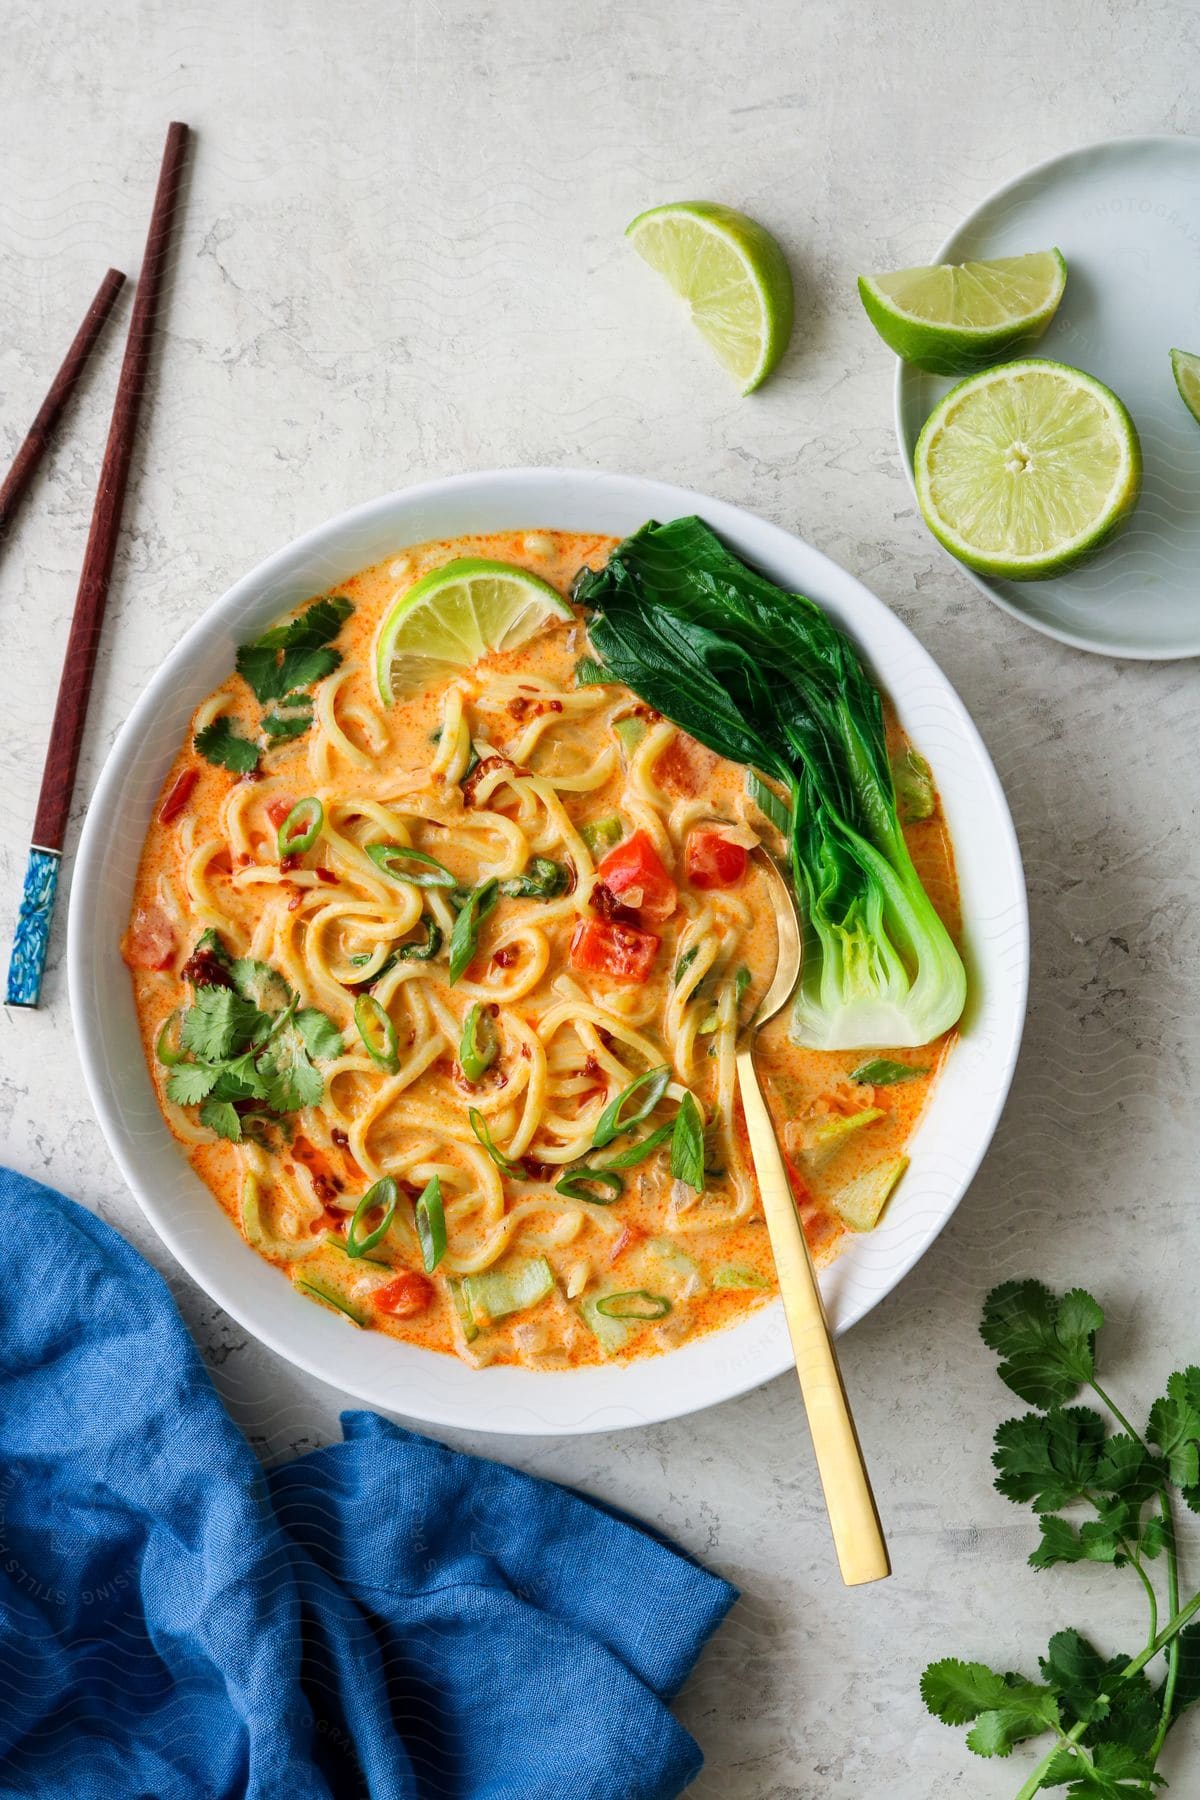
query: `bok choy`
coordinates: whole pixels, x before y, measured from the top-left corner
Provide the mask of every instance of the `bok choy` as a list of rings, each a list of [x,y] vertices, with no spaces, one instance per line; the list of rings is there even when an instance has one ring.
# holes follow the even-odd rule
[[[900,825],[886,745],[882,699],[855,646],[821,608],[801,595],[786,593],[731,554],[699,518],[647,524],[617,547],[603,569],[581,571],[573,596],[588,609],[588,636],[595,661],[580,665],[579,680],[621,682],[710,749],[783,785],[789,800],[788,850],[805,933],[805,955],[792,1026],[796,1042],[821,1049],[851,1049],[924,1045],[957,1023],[967,989],[961,958],[917,876]]]

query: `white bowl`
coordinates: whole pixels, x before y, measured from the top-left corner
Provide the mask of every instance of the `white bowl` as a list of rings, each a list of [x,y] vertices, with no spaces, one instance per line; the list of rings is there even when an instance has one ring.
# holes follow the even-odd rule
[[[1028,923],[1022,863],[1006,802],[988,755],[954,690],[906,627],[854,578],[792,535],[734,506],[662,483],[592,472],[529,469],[465,475],[424,484],[368,503],[309,533],[243,578],[195,624],[157,674],[123,726],[89,806],[74,873],[68,947],[71,1003],[85,1078],[111,1151],[148,1219],[191,1277],[242,1326],[295,1364],[363,1401],[424,1421],[479,1430],[552,1435],[604,1430],[679,1416],[741,1393],[786,1369],[791,1355],[778,1301],[731,1328],[630,1366],[545,1374],[504,1367],[481,1371],[376,1333],[358,1332],[301,1297],[246,1246],[183,1156],[162,1118],[143,1058],[130,981],[117,947],[127,919],[139,851],[157,793],[195,707],[231,670],[236,646],[284,611],[395,550],[433,538],[535,526],[625,535],[646,521],[699,512],[731,546],[785,587],[812,595],[854,636],[872,661],[913,740],[933,765],[957,855],[971,996],[962,1032],[911,1147],[912,1164],[879,1229],[855,1241],[821,1279],[835,1329],[846,1330],[889,1292],[924,1252],[957,1206],[989,1143],[1010,1085],[1023,1024],[1028,974]]]

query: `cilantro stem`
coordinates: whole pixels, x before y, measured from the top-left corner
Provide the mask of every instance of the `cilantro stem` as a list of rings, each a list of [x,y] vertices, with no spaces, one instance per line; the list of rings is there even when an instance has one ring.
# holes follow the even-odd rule
[[[1130,1560],[1130,1564],[1142,1583],[1147,1596],[1150,1616],[1148,1642],[1153,1642],[1157,1634],[1158,1626],[1158,1603],[1156,1590],[1138,1558],[1134,1555]]]
[[[1138,1432],[1105,1390],[1093,1378],[1087,1383],[1106,1406],[1129,1437],[1146,1448],[1142,1434]]]
[[[1087,1727],[1085,1722],[1080,1721],[1068,1732],[1058,1734],[1058,1739],[1032,1772],[1017,1794],[1014,1800],[1032,1800],[1042,1789],[1043,1779],[1064,1747],[1075,1746]]]

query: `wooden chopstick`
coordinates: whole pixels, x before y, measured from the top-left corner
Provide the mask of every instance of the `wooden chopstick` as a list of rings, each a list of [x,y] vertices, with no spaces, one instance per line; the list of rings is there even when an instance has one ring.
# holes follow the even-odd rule
[[[111,267],[105,275],[93,299],[41,406],[30,427],[0,488],[0,536],[9,524],[48,446],[50,438],[66,404],[73,392],[125,280],[124,273]]]
[[[61,858],[123,508],[139,413],[146,386],[188,138],[188,126],[175,121],[169,127],[94,506],[44,769],[23,896],[8,974],[8,1003],[34,1008],[38,1004]]]

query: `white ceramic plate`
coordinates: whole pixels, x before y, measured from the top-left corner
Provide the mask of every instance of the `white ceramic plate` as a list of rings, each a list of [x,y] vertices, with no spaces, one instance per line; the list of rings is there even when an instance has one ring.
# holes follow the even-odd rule
[[[588,472],[529,470],[459,476],[378,499],[313,531],[248,574],[199,620],[159,671],[120,733],[88,809],[71,896],[68,954],[72,1010],[87,1084],[112,1152],[147,1217],[188,1272],[242,1326],[300,1367],[366,1402],[421,1420],[482,1430],[553,1434],[595,1431],[677,1416],[738,1394],[785,1369],[791,1358],[778,1302],[731,1329],[635,1365],[541,1374],[507,1367],[482,1371],[375,1333],[355,1331],[299,1296],[245,1244],[182,1156],[161,1117],[142,1055],[130,982],[117,948],[128,914],[138,854],[157,793],[195,707],[230,672],[237,644],[306,598],[406,545],[459,534],[538,526],[626,535],[646,520],[699,512],[736,549],[786,587],[813,595],[855,636],[873,661],[915,742],[933,763],[956,849],[961,882],[971,996],[966,1023],[912,1147],[912,1166],[878,1230],[856,1241],[823,1279],[826,1300],[838,1331],[846,1329],[886,1295],[929,1245],[956,1207],[989,1143],[1009,1086],[1023,1022],[1028,968],[1027,904],[1019,853],[1003,794],[984,747],[956,694],[905,626],[851,576],[790,534],[733,506],[655,482]]]
[[[1054,580],[1025,583],[995,581],[963,570],[999,606],[1049,635],[1079,648],[1126,658],[1160,660],[1200,654],[1200,604],[1195,573],[1200,565],[1200,429],[1179,398],[1170,364],[1171,347],[1200,351],[1200,138],[1160,137],[1116,140],[1080,149],[1034,168],[987,197],[931,257],[934,263],[1017,254],[1058,245],[1070,270],[1065,295],[1050,329],[1032,352],[1075,365],[1102,379],[1125,401],[1135,421],[1144,452],[1144,488],[1133,519],[1094,562]],[[922,424],[951,382],[898,362],[895,394],[897,435],[911,480],[913,452]]]

